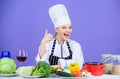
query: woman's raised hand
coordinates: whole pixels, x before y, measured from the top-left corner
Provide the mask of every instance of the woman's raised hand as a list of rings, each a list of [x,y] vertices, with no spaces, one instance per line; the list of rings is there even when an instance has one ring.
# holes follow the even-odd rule
[[[49,33],[48,34],[48,29],[46,29],[45,32],[44,36],[42,40],[42,42],[46,42],[45,43],[50,41],[51,39],[52,41],[53,35]]]
[[[51,39],[52,41],[52,36],[53,38],[52,34],[48,33],[48,30],[46,29],[44,36],[41,42],[40,49],[41,49],[39,53],[39,57],[42,58],[46,51],[46,43],[50,41]]]

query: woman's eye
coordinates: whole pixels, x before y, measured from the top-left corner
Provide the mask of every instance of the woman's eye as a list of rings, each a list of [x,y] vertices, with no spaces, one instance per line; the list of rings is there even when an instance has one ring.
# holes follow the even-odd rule
[[[72,29],[72,27],[69,27],[69,29]]]
[[[70,27],[63,26],[62,29],[72,29],[71,25]]]
[[[65,29],[65,27],[62,28]]]

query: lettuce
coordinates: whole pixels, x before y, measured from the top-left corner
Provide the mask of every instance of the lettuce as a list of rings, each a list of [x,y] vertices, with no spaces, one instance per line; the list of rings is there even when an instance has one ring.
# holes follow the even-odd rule
[[[15,72],[17,74],[23,76],[31,76],[32,71],[34,70],[34,66],[22,66],[18,68]]]
[[[16,69],[16,64],[14,60],[10,58],[1,58],[0,61],[0,74],[13,74]]]

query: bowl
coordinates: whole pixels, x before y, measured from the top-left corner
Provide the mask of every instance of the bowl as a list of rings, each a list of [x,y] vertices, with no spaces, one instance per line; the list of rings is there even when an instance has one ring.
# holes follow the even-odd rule
[[[95,62],[90,62],[83,64],[83,66],[88,72],[92,72],[90,73],[95,76],[99,76],[103,75],[104,71],[104,69],[105,65],[103,63]]]

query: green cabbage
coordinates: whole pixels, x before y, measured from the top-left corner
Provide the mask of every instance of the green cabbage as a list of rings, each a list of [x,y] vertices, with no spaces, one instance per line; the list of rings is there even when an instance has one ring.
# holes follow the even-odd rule
[[[16,64],[14,60],[10,58],[1,58],[0,61],[0,74],[13,74],[16,69]]]

